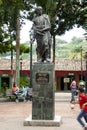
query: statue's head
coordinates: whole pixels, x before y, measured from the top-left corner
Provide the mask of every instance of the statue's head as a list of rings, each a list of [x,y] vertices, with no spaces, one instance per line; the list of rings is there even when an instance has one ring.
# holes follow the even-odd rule
[[[35,11],[35,12],[37,15],[41,15],[42,13],[42,7],[40,6],[38,6]]]

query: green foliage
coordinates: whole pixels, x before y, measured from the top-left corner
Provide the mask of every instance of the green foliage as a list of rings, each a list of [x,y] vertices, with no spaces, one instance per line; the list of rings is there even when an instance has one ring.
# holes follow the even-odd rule
[[[2,4],[2,0],[0,0],[0,6]]]
[[[86,29],[86,33],[87,31],[87,7],[85,7],[83,11],[84,11],[84,15],[85,19],[84,23],[83,28]]]
[[[56,44],[66,44],[68,43],[64,40],[58,39],[57,41],[56,39]]]
[[[73,44],[79,45],[82,41],[83,43],[83,39],[82,38],[78,38],[74,36],[71,41],[72,45]]]
[[[56,0],[19,0],[0,0],[0,51],[1,53],[5,53],[11,49],[9,45],[10,44],[17,39],[17,29],[20,30],[17,26],[17,19],[19,15],[21,25],[20,26],[21,28],[25,18],[26,19],[32,20],[34,16],[34,6],[42,6],[43,8],[43,12],[48,14],[50,16],[51,24],[51,33],[53,36],[58,35],[64,34],[66,30],[68,30],[72,29],[74,25],[78,25],[76,26],[78,27],[82,26],[87,32],[87,9],[86,2],[84,5],[84,2],[81,4],[78,3],[77,0]],[[28,52],[29,50],[29,48],[24,49],[26,48],[23,45],[21,49],[21,53],[24,52]],[[81,39],[80,38],[77,42],[77,44],[79,44],[81,43]],[[73,39],[72,44],[74,44],[76,43],[75,39]]]
[[[82,57],[84,58],[85,53],[87,49],[87,42],[83,40],[81,39],[83,38],[79,38],[73,37],[71,42],[67,44],[59,44],[59,42],[57,38],[56,45],[56,58],[60,58],[75,59],[81,59],[81,46],[83,48],[82,53]]]
[[[8,52],[6,51],[10,51],[10,46],[8,42],[6,43],[2,43],[4,44],[0,43],[0,53],[2,54]]]
[[[6,96],[6,89],[3,87],[1,87],[0,90],[0,95],[2,96]]]
[[[26,5],[30,3],[24,0],[9,0],[5,1],[7,0],[2,0],[2,4],[0,4],[0,47],[2,51],[0,51],[1,53],[5,53],[10,50],[10,46],[9,45],[10,44],[14,41],[17,39],[17,28],[18,30],[17,25],[17,19],[20,13],[21,24],[23,23],[24,15],[25,17],[23,10],[26,10],[28,5]],[[21,16],[20,10],[21,11],[23,12]],[[6,47],[6,48],[4,47],[3,46],[3,42],[4,44]],[[9,46],[7,48],[7,45]],[[27,50],[28,52],[28,47]],[[8,44],[6,43],[10,43]]]
[[[27,45],[26,47],[25,44],[21,44],[20,47],[20,54],[25,53],[29,53],[30,49]]]
[[[27,86],[29,87],[30,81],[28,77],[21,77],[20,80],[20,87]]]

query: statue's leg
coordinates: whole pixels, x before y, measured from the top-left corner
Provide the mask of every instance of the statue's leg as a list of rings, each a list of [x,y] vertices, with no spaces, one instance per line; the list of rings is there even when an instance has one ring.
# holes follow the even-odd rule
[[[49,62],[50,62],[50,57],[49,53],[50,53],[49,51],[49,47],[48,47],[45,52],[46,61]]]
[[[46,60],[48,57],[48,34],[46,32],[45,35],[43,37],[43,44],[42,42],[43,46],[43,60]]]
[[[38,36],[37,41],[37,46],[36,50],[37,56],[37,61],[42,61],[42,37]]]
[[[48,53],[48,57],[50,60],[51,56],[51,45],[49,45]]]

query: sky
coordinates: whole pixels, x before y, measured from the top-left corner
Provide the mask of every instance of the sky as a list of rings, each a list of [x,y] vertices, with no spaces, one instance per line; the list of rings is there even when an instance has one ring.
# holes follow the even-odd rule
[[[68,42],[72,41],[71,40],[74,36],[78,38],[79,37],[84,37],[83,34],[85,33],[85,29],[84,31],[81,27],[79,28],[74,27],[72,30],[68,31],[66,31],[66,33],[64,35],[58,36],[57,37]],[[32,22],[26,20],[24,25],[22,26],[20,35],[20,39],[21,43],[23,43],[27,41],[29,41],[29,32],[32,26]]]
[[[63,35],[59,36],[58,37],[68,42],[72,41],[71,40],[74,36],[78,38],[80,37],[84,37],[84,33],[86,33],[85,30],[80,27],[81,28],[76,28],[75,26],[72,30],[66,31],[67,32]]]
[[[20,42],[23,43],[27,41],[29,41],[29,32],[32,26],[32,22],[31,22],[27,20],[25,20],[25,24],[21,27],[20,38]]]

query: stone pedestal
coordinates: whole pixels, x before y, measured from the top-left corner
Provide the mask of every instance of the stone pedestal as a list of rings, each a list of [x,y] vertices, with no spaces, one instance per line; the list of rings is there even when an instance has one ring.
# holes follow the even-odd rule
[[[54,82],[55,84],[54,77],[54,64],[52,63],[36,63],[33,65],[32,76],[33,91],[32,94],[32,116],[29,116],[26,120],[25,118],[24,125],[25,126],[60,126],[62,122],[61,116],[55,116],[54,107]]]
[[[41,64],[43,63],[39,64],[37,63],[33,65],[32,81],[33,87],[33,93],[32,108],[32,120],[53,120],[54,118],[54,67],[53,63],[45,63]]]
[[[62,120],[61,116],[55,116],[53,120],[32,120],[32,116],[29,116],[29,117],[25,119],[24,124],[24,126],[47,126],[58,127],[62,124]]]

